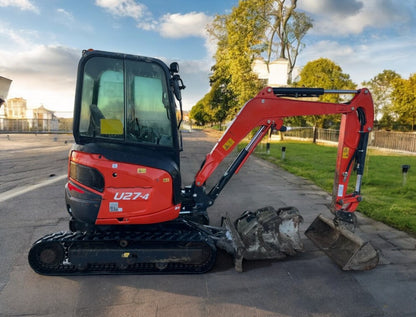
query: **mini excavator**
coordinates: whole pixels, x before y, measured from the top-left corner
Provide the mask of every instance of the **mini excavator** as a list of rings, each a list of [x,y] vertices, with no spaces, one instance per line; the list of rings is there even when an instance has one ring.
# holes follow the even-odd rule
[[[360,191],[369,134],[373,126],[373,105],[371,95],[367,89],[353,90],[326,90],[318,88],[304,88],[266,87],[246,103],[203,162],[192,184],[182,188],[179,156],[182,146],[179,128],[183,117],[181,92],[185,87],[179,75],[178,63],[167,65],[158,59],[133,55],[85,49],[79,62],[75,98],[73,132],[75,143],[70,150],[68,164],[68,180],[65,187],[65,201],[70,218],[68,231],[49,234],[36,241],[29,250],[28,261],[35,272],[46,275],[143,274],[205,273],[215,265],[218,247],[233,255],[236,271],[243,271],[243,260],[260,259],[280,259],[301,251],[303,247],[299,232],[302,217],[295,207],[274,208],[268,205],[255,211],[246,211],[235,221],[225,216],[220,227],[210,226],[207,212],[233,175],[237,173],[262,139],[271,130],[284,131],[283,119],[289,116],[338,114],[342,116],[334,183],[332,210],[335,219],[331,220],[319,215],[304,233],[344,270],[364,270],[374,268],[378,262],[378,253],[369,243],[362,240],[350,231],[356,224],[355,211],[361,199]],[[241,151],[212,188],[207,188],[207,180],[221,163],[253,129],[254,137]],[[326,93],[353,94],[352,100],[343,104],[309,101]],[[348,184],[352,171],[357,171],[355,190],[348,195]]]

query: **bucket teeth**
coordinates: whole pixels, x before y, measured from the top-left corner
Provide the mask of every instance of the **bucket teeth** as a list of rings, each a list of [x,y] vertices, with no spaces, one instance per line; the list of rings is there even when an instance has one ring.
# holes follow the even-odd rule
[[[370,242],[366,242],[356,235],[349,231],[335,226],[333,222],[319,214],[305,232],[305,235],[321,250],[344,270],[368,270],[372,269],[378,264],[379,258],[379,254],[371,244]]]

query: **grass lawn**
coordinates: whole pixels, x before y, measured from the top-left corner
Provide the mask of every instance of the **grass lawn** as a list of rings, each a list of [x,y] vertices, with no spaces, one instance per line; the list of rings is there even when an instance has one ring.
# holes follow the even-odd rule
[[[368,152],[361,190],[364,199],[357,209],[373,219],[381,221],[398,229],[416,234],[416,156],[402,155],[382,152],[370,149]],[[266,147],[262,143],[256,150],[256,155],[277,165],[296,175],[309,179],[331,194],[333,184],[337,147],[314,144],[310,142],[286,141],[271,143],[270,155],[265,154]],[[411,167],[407,175],[407,180],[405,186],[403,182],[402,167],[405,163]],[[352,176],[350,182],[351,187],[349,194],[353,191],[355,184],[355,177]],[[281,160],[282,147],[286,147],[285,159]]]

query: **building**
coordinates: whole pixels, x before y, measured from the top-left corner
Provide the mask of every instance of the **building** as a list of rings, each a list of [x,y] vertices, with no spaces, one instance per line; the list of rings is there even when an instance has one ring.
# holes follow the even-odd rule
[[[0,130],[6,131],[27,132],[44,132],[57,131],[59,127],[58,119],[55,115],[54,112],[47,109],[43,106],[33,109],[27,109],[27,101],[23,98],[11,98],[4,104],[4,108],[0,117]]]
[[[46,109],[43,105],[37,108],[33,109],[32,108],[33,113],[32,128],[36,130],[45,131],[54,131],[58,130],[59,125],[58,120],[53,111]]]
[[[11,119],[26,119],[27,117],[27,103],[25,99],[23,98],[10,98],[12,99],[8,99],[4,106],[4,113],[6,118]]]
[[[253,62],[252,66],[253,72],[257,74],[259,79],[265,80],[268,86],[274,87],[287,86],[288,82],[289,61],[284,58],[280,58],[274,61],[270,62],[268,68],[264,58],[256,58]],[[296,66],[292,72],[291,82],[295,81],[299,74],[299,70]]]

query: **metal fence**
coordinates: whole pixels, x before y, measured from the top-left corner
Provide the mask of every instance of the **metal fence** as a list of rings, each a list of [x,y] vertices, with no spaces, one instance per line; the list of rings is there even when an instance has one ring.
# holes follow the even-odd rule
[[[374,147],[407,152],[412,152],[416,153],[416,133],[395,132],[389,131],[373,131],[370,135],[369,145]],[[286,137],[304,139],[313,139],[314,129],[311,127],[307,127],[303,128],[292,128],[282,134]],[[339,132],[338,130],[317,128],[317,139],[320,141],[325,141],[338,142]]]
[[[284,131],[284,136],[292,137],[296,138],[305,139],[313,139],[314,132],[314,128],[312,127],[294,127],[296,128],[291,128],[285,132]],[[339,131],[334,129],[327,129],[317,128],[316,135],[317,133],[317,139],[320,140],[330,141],[334,142],[338,142],[339,135]]]
[[[10,119],[0,118],[0,133],[72,133],[72,118],[40,119]],[[370,146],[400,151],[412,152],[416,153],[416,133],[395,132],[387,131],[373,131],[370,135]],[[314,127],[292,127],[282,134],[285,137],[313,140],[314,131]],[[320,141],[338,142],[339,131],[334,129],[327,129],[317,128],[317,139]]]
[[[0,133],[59,133],[68,133],[72,132],[72,119],[63,118],[51,119],[14,119],[0,118]]]
[[[394,150],[412,152],[416,152],[416,134],[414,133],[395,132],[387,131],[376,131],[372,134],[371,145],[373,146],[381,148],[393,149]]]

